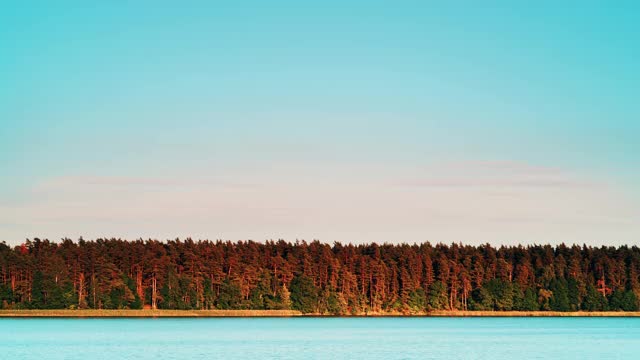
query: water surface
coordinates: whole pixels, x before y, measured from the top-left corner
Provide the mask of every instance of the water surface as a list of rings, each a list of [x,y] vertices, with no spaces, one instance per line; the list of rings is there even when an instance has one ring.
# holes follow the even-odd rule
[[[640,318],[206,318],[178,319],[172,318],[148,319],[0,319],[0,358],[5,359],[97,359],[134,359],[138,360],[179,359],[467,359],[633,359],[640,356]]]

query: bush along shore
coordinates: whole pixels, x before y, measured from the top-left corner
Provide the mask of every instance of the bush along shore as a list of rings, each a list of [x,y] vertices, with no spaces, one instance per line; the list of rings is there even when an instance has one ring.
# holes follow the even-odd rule
[[[45,310],[40,309],[36,310],[0,310],[0,317],[289,317],[302,315],[301,312],[293,310],[139,310],[123,309],[119,310],[93,309],[75,310],[61,309]]]
[[[533,245],[504,247],[431,244],[327,244],[316,241],[291,243],[283,241],[252,242],[174,240],[170,241],[105,239],[52,242],[33,238],[15,247],[0,242],[0,306],[4,314],[68,314],[72,316],[112,316],[172,316],[237,316],[289,316],[294,314],[391,316],[396,315],[469,316],[583,316],[587,313],[594,316],[634,315],[639,309],[640,281],[640,249],[636,246],[606,247]],[[48,312],[65,308],[70,312]]]
[[[640,317],[640,312],[609,311],[579,312],[533,311],[436,311],[416,313],[399,313],[395,312],[373,313],[367,313],[347,315],[319,314],[309,313],[305,314],[295,310],[133,310],[129,309],[117,310],[103,310],[91,309],[79,310],[57,309],[55,310],[0,310],[0,318],[35,318],[40,317],[53,318],[57,317],[68,318],[107,318],[111,317],[120,318],[182,318],[201,317],[205,318],[222,317],[297,317],[301,316],[322,317],[330,316],[353,317],[476,317]]]

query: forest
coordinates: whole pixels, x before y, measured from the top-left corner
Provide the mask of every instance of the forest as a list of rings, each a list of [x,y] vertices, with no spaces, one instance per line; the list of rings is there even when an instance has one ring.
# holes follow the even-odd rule
[[[290,309],[312,314],[345,315],[394,313],[399,314],[422,314],[433,310],[534,311],[638,311],[640,294],[640,249],[635,246],[608,247],[531,245],[493,247],[489,244],[478,246],[455,244],[347,244],[297,241],[293,243],[284,241],[195,241],[191,239],[169,241],[105,239],[52,242],[35,238],[14,247],[0,242],[0,308],[9,309]]]

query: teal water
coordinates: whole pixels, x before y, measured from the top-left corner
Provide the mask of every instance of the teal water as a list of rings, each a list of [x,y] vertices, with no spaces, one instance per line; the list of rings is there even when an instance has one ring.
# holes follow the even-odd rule
[[[138,360],[179,359],[519,359],[636,359],[640,357],[640,318],[216,318],[166,319],[0,319],[0,359],[83,359],[134,359]]]

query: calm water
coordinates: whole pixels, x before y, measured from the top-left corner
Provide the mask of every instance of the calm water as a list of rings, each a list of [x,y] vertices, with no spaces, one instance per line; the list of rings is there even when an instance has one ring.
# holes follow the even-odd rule
[[[636,359],[640,357],[640,318],[213,318],[201,319],[0,319],[0,359],[137,359],[355,359]]]

